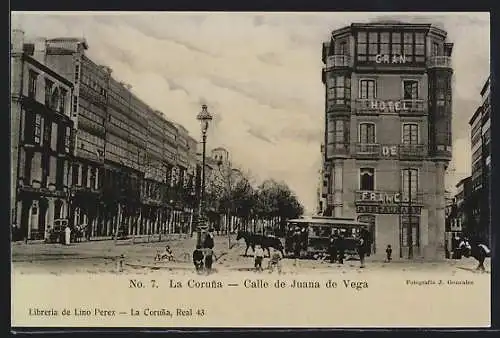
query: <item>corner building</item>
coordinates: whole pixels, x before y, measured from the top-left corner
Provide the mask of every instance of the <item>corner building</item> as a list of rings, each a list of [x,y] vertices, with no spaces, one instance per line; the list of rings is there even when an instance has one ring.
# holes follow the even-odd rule
[[[322,73],[322,80],[325,85],[325,127],[324,178],[326,187],[323,193],[328,199],[324,215],[339,217],[350,217],[369,223],[373,239],[372,254],[382,257],[388,244],[392,246],[394,259],[407,258],[411,248],[413,258],[444,259],[445,208],[445,171],[451,158],[452,76],[451,57],[453,44],[446,41],[446,32],[430,24],[416,24],[396,22],[377,22],[364,24],[355,24],[333,31],[329,42],[323,42],[322,59],[325,66]]]

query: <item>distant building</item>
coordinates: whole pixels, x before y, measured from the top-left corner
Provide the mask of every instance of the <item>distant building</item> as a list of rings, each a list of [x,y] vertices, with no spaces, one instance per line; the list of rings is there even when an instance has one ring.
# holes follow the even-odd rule
[[[323,43],[322,60],[325,65],[321,76],[325,87],[325,166],[328,172],[328,203],[324,214],[337,217],[351,217],[369,223],[374,242],[372,250],[375,255],[383,255],[385,247],[390,244],[396,254],[395,258],[408,257],[411,247],[414,257],[433,259],[444,258],[445,228],[445,172],[451,158],[452,142],[451,120],[452,112],[452,59],[453,43],[447,42],[447,32],[433,25],[396,22],[375,22],[371,23],[356,23],[333,31],[329,40]]]
[[[67,218],[69,207],[69,188],[72,182],[69,174],[73,149],[74,121],[71,115],[71,103],[73,84],[55,70],[45,64],[45,40],[38,40],[33,44],[26,44],[24,40],[24,32],[15,29],[12,34],[11,61],[11,164],[11,219],[13,240],[28,239],[47,239],[50,231],[55,226],[55,220]]]
[[[450,225],[450,231],[456,232],[460,232],[467,231],[470,227],[473,221],[472,216],[470,205],[470,199],[472,192],[472,182],[470,176],[463,179],[456,184],[457,191],[454,200],[456,208],[456,213]]]
[[[491,138],[490,125],[491,121],[490,88],[490,78],[488,78],[481,91],[482,103],[475,112],[469,122],[471,129],[472,177],[472,186],[471,207],[474,221],[474,225],[469,230],[471,234],[478,237],[487,242],[491,241],[491,226],[490,222],[491,216],[490,203],[491,185],[490,181],[491,167],[491,146],[490,142]]]

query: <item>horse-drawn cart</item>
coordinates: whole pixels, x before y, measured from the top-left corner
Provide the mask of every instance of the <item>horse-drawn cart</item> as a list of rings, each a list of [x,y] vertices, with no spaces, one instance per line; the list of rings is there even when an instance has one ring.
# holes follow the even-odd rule
[[[358,248],[360,230],[368,224],[361,222],[357,222],[352,219],[325,217],[313,217],[309,218],[292,219],[288,221],[286,238],[285,239],[285,250],[287,254],[299,255],[301,257],[319,257],[327,255],[331,237],[335,232],[341,235],[345,254],[353,256],[358,254],[357,246]]]

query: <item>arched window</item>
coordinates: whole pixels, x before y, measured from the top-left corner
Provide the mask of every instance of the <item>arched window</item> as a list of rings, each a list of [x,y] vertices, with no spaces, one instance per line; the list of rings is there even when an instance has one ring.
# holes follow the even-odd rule
[[[360,190],[366,190],[371,191],[375,190],[375,172],[374,168],[361,168],[360,171]]]

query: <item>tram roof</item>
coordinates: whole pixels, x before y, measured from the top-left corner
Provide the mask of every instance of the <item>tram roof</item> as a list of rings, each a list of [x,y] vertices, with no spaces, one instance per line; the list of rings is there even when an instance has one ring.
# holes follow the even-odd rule
[[[312,224],[330,226],[340,225],[343,226],[363,226],[368,225],[367,223],[356,221],[352,219],[342,218],[329,218],[323,217],[319,218],[315,217],[313,218],[308,218],[292,219],[288,221],[289,223],[300,224]]]

